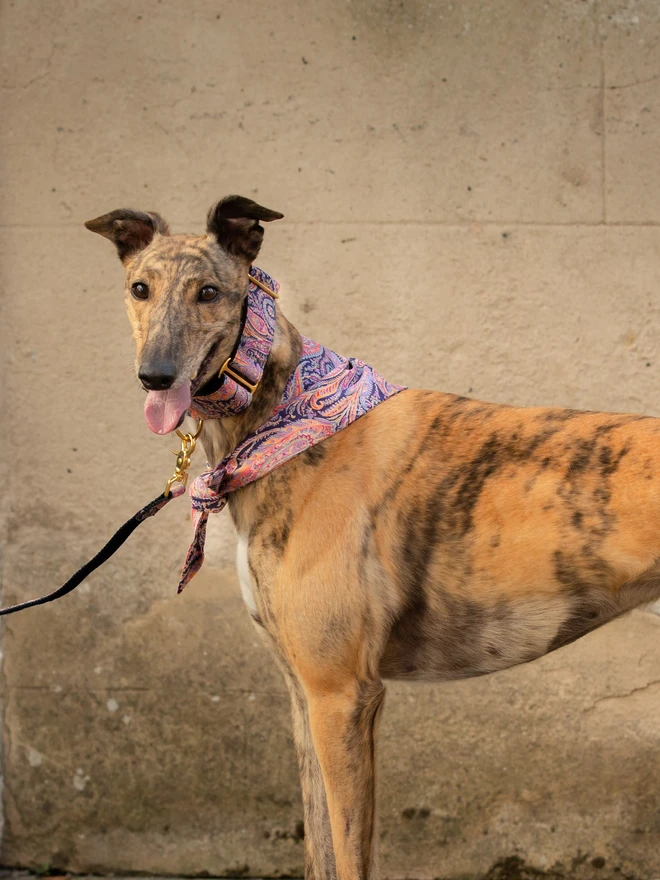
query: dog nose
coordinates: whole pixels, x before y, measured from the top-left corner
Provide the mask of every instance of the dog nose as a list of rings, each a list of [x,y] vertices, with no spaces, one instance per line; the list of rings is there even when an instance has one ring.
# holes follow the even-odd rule
[[[142,365],[139,370],[138,377],[144,387],[148,390],[160,391],[169,389],[173,384],[176,378],[176,371],[173,364],[169,362],[162,362],[157,364]]]

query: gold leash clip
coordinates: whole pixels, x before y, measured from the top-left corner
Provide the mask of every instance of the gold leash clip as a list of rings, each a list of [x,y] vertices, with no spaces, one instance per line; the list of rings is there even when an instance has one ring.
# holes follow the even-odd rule
[[[168,480],[164,492],[164,496],[168,498],[173,483],[181,483],[185,489],[188,476],[187,471],[191,462],[191,457],[196,447],[196,442],[200,435],[204,421],[200,419],[196,432],[184,434],[177,429],[176,432],[181,441],[181,447],[179,451],[172,451],[177,456],[174,474]]]

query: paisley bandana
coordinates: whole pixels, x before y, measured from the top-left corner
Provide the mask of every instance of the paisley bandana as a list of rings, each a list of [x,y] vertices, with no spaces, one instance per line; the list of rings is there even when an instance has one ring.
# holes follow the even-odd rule
[[[297,455],[344,428],[385,400],[403,390],[404,386],[392,385],[362,360],[346,358],[302,336],[303,346],[301,359],[288,381],[282,398],[270,418],[215,467],[199,476],[190,487],[194,533],[194,537],[186,558],[178,590],[182,590],[202,565],[208,516],[224,509],[228,494],[259,479]],[[248,293],[248,312],[245,324],[246,345],[241,339],[231,368],[252,383],[260,379],[274,334],[275,310],[272,298],[251,283]],[[199,417],[216,418],[242,411],[251,401],[252,395],[241,383],[227,377],[219,389],[202,397],[193,396],[191,413]],[[264,273],[253,268],[251,273],[271,289],[278,290],[278,285]]]

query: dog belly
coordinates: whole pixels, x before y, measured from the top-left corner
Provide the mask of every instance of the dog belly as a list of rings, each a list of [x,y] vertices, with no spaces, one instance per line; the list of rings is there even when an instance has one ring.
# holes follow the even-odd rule
[[[487,601],[479,591],[458,594],[431,588],[421,601],[407,604],[392,626],[380,664],[380,671],[383,678],[439,681],[483,675],[533,660],[570,643],[608,622],[636,608],[660,599],[660,563],[656,563],[640,575],[615,589],[604,586],[551,594],[540,590],[534,596],[532,588],[526,597],[501,595],[495,600]]]
[[[380,665],[381,675],[386,678],[439,681],[483,675],[536,659],[549,651],[570,611],[568,599],[558,596],[548,599],[534,597],[513,604],[502,601],[487,605],[462,597],[445,594],[435,595],[431,606],[401,615],[394,624]]]

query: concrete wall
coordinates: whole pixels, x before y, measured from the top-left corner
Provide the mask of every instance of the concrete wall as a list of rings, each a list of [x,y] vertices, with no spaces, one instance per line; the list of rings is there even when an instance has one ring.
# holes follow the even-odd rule
[[[224,193],[239,192],[287,214],[287,220],[269,227],[260,264],[284,283],[283,309],[304,333],[371,362],[393,380],[500,401],[660,413],[660,262],[660,8],[656,0],[348,0],[186,0],[3,1],[2,8],[2,205],[0,239],[6,396],[3,400],[3,603],[47,592],[90,556],[117,525],[159,491],[172,466],[171,442],[150,436],[141,414],[143,396],[131,374],[132,348],[121,300],[122,270],[110,246],[81,227],[84,220],[120,205],[159,210],[178,231],[201,230],[206,208]],[[77,871],[139,871],[276,876],[302,872],[301,811],[284,686],[253,630],[238,594],[228,516],[213,522],[209,564],[180,599],[173,592],[191,528],[183,499],[143,527],[120,553],[72,597],[10,620],[4,627],[5,830],[0,861],[13,865],[55,865]],[[488,678],[443,686],[390,686],[382,733],[382,862],[387,877],[478,877],[508,856],[547,871],[558,864],[574,878],[660,877],[660,617],[637,612],[540,662]]]

